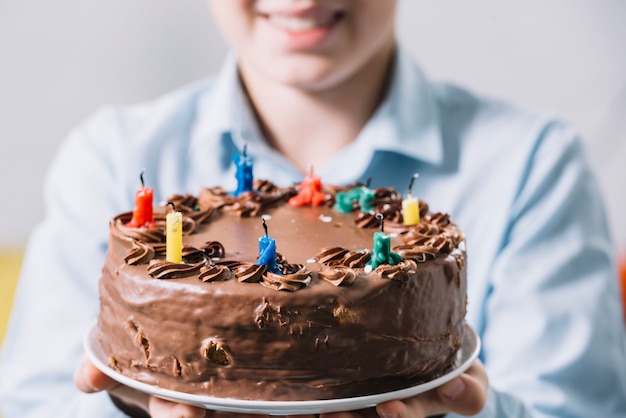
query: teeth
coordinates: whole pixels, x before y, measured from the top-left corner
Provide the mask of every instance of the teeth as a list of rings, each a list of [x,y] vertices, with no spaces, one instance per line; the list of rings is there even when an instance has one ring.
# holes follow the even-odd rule
[[[278,27],[291,31],[304,31],[329,25],[334,20],[334,16],[312,17],[299,17],[279,15],[270,15],[269,20]]]

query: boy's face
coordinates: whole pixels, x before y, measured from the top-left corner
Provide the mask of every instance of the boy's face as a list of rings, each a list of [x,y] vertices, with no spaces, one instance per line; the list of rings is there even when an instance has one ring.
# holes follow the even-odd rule
[[[396,0],[210,0],[215,19],[226,39],[239,54],[240,65],[244,73],[309,90],[322,90],[342,82],[376,59],[387,59],[395,41],[394,27]]]

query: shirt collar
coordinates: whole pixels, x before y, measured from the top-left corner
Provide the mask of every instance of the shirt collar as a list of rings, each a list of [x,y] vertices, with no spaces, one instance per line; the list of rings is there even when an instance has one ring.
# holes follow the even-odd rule
[[[383,102],[355,140],[345,151],[371,155],[378,150],[402,154],[433,165],[441,165],[444,156],[438,107],[432,85],[406,50],[398,45],[389,92]],[[232,140],[236,148],[242,149],[245,143],[254,154],[278,160],[282,157],[269,148],[263,139],[252,113],[251,107],[244,95],[238,74],[236,54],[230,53],[226,59],[209,94],[205,94],[200,100],[198,118],[192,141],[220,141],[226,133]]]
[[[435,165],[443,163],[443,148],[439,112],[432,85],[410,55],[402,46],[398,46],[396,56],[390,88],[387,96],[365,128],[362,135],[358,139],[370,142],[374,148],[404,155]]]
[[[193,134],[192,142],[216,141],[215,143],[229,137],[234,147],[242,151],[245,145],[251,153],[257,156],[277,153],[270,148],[265,141],[256,120],[250,103],[243,90],[238,72],[236,55],[231,52],[227,57],[218,75],[214,81],[213,88],[208,90],[206,94],[200,99],[198,111],[198,122]]]
[[[200,99],[198,106],[197,123],[194,130],[192,139],[194,142],[203,141],[210,141],[221,137],[222,134],[232,132],[235,125],[234,108],[235,104],[242,100],[241,91],[241,85],[238,79],[238,73],[236,60],[236,56],[231,53],[226,58],[220,72],[207,89],[205,93]]]

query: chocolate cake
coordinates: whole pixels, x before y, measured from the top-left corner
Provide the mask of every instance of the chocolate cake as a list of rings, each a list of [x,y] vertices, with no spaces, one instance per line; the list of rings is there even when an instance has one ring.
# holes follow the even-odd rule
[[[298,193],[298,186],[280,188],[267,181],[256,180],[252,191],[243,191],[237,197],[221,188],[205,188],[196,195],[172,196],[170,205],[155,208],[152,222],[137,226],[131,212],[118,215],[110,223],[110,243],[100,284],[99,340],[112,368],[134,379],[168,389],[210,396],[262,400],[311,400],[358,396],[403,388],[439,376],[450,369],[463,336],[466,301],[466,256],[463,235],[446,214],[430,212],[426,203],[419,201],[419,224],[407,226],[403,224],[402,196],[391,188],[369,189],[365,186],[339,187],[326,186],[314,198],[316,205],[310,205]],[[182,213],[183,242],[180,263],[166,261],[166,213],[173,209]]]

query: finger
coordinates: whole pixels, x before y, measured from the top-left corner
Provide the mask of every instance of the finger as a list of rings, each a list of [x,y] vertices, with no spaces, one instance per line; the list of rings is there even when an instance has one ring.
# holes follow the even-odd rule
[[[328,413],[322,414],[321,413],[320,418],[361,418],[360,415],[354,412],[334,412],[332,413]]]
[[[375,408],[367,408],[369,409],[364,409],[356,411],[348,411],[329,413],[321,414],[319,418],[378,418],[378,414]]]
[[[269,415],[262,415],[250,413],[237,413],[224,411],[206,410],[206,418],[269,418]]]
[[[404,400],[388,401],[377,406],[377,411],[380,417],[409,418],[424,417],[451,412],[456,412],[462,415],[474,415],[481,411],[485,403],[488,389],[488,380],[486,372],[481,362],[477,360],[467,371],[451,381],[435,389]]]
[[[149,398],[149,411],[152,418],[205,418],[207,412],[205,409],[189,405],[176,403],[154,397]]]
[[[151,396],[143,392],[141,392],[124,385],[119,384],[109,389],[108,390],[111,395],[112,399],[116,399],[118,403],[114,402],[118,407],[131,416],[134,415],[125,409],[129,408],[133,408],[132,411],[139,411],[147,412],[148,408],[149,400]]]
[[[406,400],[396,400],[388,401],[380,404],[375,408],[379,416],[385,418],[422,418],[426,417],[428,412],[430,409],[431,402],[428,398],[433,396],[427,395],[419,395]]]
[[[309,414],[307,415],[288,415],[284,418],[315,418],[319,417],[319,415]]]
[[[436,392],[445,412],[450,411],[456,412],[463,415],[474,415],[481,411],[486,401],[488,389],[488,378],[485,370],[481,362],[478,359],[467,371],[458,377],[436,389]]]
[[[117,383],[98,369],[84,356],[83,357],[74,373],[74,382],[77,388],[83,392],[88,393],[93,393],[112,388]]]

